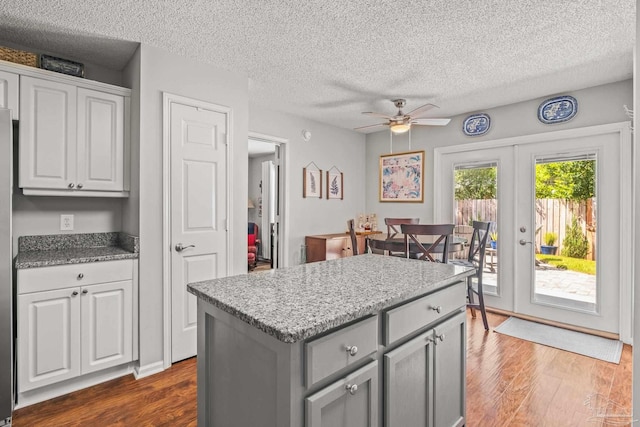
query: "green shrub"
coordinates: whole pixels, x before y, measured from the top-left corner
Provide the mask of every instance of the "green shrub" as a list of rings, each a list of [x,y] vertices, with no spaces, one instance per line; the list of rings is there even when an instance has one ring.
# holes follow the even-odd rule
[[[556,241],[557,237],[556,233],[551,232],[547,232],[544,236],[545,245],[550,246],[554,246],[554,244]]]
[[[584,259],[588,253],[589,245],[587,238],[583,233],[577,218],[573,218],[571,225],[566,225],[566,235],[563,244],[562,255],[568,257]]]

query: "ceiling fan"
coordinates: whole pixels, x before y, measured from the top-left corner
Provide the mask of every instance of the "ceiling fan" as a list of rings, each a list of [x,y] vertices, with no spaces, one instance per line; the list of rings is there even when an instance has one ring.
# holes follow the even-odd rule
[[[447,125],[451,119],[437,118],[421,118],[424,113],[433,108],[439,108],[435,105],[429,103],[419,107],[406,114],[402,111],[406,104],[406,99],[396,99],[392,101],[398,109],[397,115],[393,116],[381,113],[371,112],[364,112],[361,114],[387,119],[387,123],[382,123],[360,127],[353,129],[359,131],[372,129],[377,127],[388,126],[391,131],[397,134],[407,132],[411,127],[411,125],[420,125],[443,126]]]

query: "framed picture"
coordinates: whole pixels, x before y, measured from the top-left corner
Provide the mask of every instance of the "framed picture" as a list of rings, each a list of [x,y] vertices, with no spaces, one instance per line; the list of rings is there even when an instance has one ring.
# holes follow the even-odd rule
[[[313,169],[303,168],[303,198],[322,198],[322,170],[318,169]]]
[[[326,191],[326,195],[327,199],[343,199],[343,173],[338,171],[326,171],[326,184],[327,188]]]
[[[380,202],[424,202],[424,151],[416,151],[414,152],[408,152],[383,155],[380,156]]]

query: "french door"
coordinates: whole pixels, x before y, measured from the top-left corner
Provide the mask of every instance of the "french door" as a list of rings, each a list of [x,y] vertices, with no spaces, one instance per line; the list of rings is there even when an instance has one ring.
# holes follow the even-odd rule
[[[460,180],[460,171],[493,168],[497,184],[493,203],[497,206],[495,218],[477,217],[488,212],[477,208],[472,219],[496,221],[497,248],[488,251],[483,279],[486,305],[520,314],[621,335],[630,334],[630,281],[631,167],[630,137],[626,127],[607,126],[557,132],[479,144],[476,147],[450,147],[435,150],[436,174],[436,221],[460,220],[461,201],[456,199],[456,185],[470,185],[468,181]],[[555,245],[556,254],[547,255],[540,253]],[[486,205],[488,201],[476,200],[476,205]]]

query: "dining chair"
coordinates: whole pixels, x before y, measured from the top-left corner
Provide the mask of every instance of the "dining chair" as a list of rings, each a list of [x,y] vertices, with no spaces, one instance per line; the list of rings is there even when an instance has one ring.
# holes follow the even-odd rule
[[[384,218],[385,224],[387,227],[387,239],[392,239],[402,232],[399,228],[402,224],[418,224],[420,220],[419,218]],[[389,250],[388,253],[390,255],[400,256],[404,256],[404,252],[393,252]]]
[[[449,254],[449,247],[452,237],[454,228],[454,224],[400,224],[401,231],[404,235],[405,251],[405,256],[408,258],[414,256],[418,259],[434,262],[447,263]],[[432,239],[428,240],[424,238],[420,238],[420,236],[432,236]]]
[[[355,257],[355,255],[359,255],[357,239],[356,233],[354,227],[354,221],[355,220],[351,219],[347,221],[347,223],[351,241],[352,253]]]
[[[467,259],[465,260],[461,259],[451,260],[450,264],[470,267],[475,269],[475,273],[471,276],[467,277],[467,292],[468,302],[467,306],[471,309],[472,318],[476,317],[475,309],[480,310],[485,330],[489,330],[483,294],[483,272],[485,260],[485,251],[490,229],[494,226],[494,222],[489,222],[473,221],[473,231],[469,245]],[[473,287],[473,279],[475,278],[477,282],[476,288]],[[478,304],[474,300],[474,294],[478,295]]]

